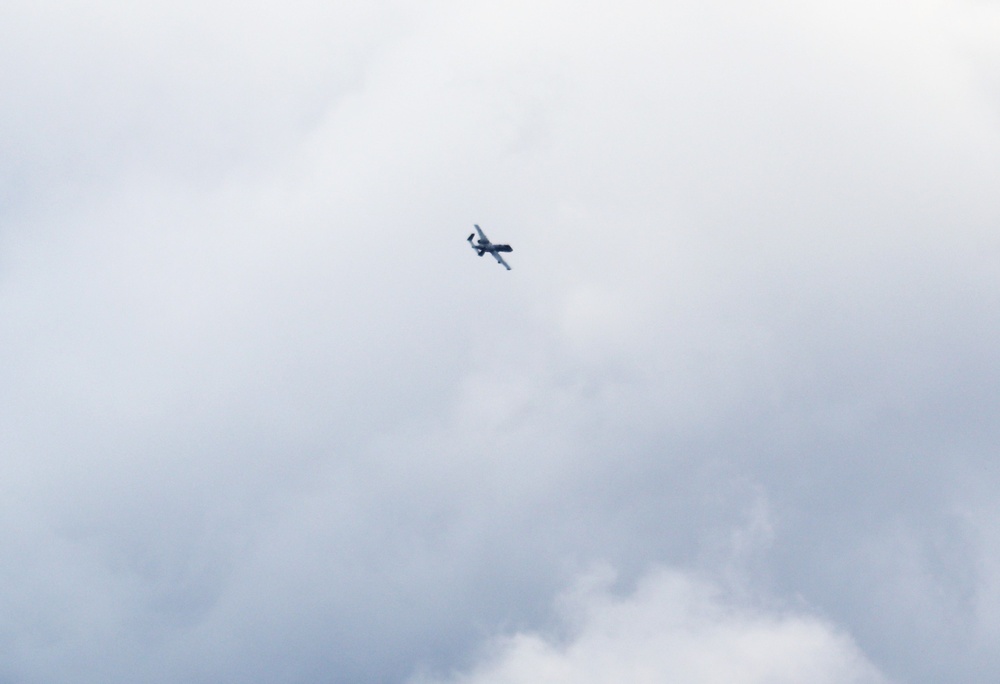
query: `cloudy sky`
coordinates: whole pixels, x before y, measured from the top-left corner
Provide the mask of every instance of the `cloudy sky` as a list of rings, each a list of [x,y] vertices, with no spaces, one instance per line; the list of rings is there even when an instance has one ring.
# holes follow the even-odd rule
[[[637,682],[878,684],[996,681],[1000,676],[1000,458],[1000,3],[989,0],[615,0],[452,1],[6,0],[0,21],[0,682],[32,684],[158,682],[481,684]],[[464,243],[473,223],[514,248],[509,273]]]

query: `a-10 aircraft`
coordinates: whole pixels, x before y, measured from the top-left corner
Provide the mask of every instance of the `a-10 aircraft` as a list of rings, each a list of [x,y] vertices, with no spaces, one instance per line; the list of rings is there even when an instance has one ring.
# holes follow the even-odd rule
[[[480,227],[476,223],[475,228],[479,235],[479,239],[475,242],[472,241],[475,237],[475,233],[471,234],[467,239],[471,246],[478,254],[481,258],[485,253],[490,253],[495,259],[509,271],[511,268],[500,255],[500,252],[512,252],[512,246],[505,244],[492,244]]]

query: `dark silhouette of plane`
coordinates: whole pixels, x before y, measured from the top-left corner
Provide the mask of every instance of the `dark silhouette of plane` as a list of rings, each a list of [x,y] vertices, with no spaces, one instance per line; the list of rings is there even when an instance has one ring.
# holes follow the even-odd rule
[[[473,243],[476,233],[471,234],[467,239],[471,246],[481,258],[485,253],[490,253],[495,259],[509,271],[511,268],[500,255],[501,252],[512,252],[512,246],[505,244],[492,244],[479,226],[475,224],[475,228],[479,235],[479,239]]]

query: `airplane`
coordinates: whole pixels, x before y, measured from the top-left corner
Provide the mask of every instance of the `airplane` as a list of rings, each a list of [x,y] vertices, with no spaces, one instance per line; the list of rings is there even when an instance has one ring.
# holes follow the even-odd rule
[[[492,244],[480,228],[476,223],[475,228],[479,235],[479,239],[474,243],[475,233],[471,234],[467,239],[470,245],[478,254],[481,258],[486,253],[490,253],[495,259],[509,271],[511,268],[500,255],[500,252],[512,252],[512,248],[508,245],[504,244]]]

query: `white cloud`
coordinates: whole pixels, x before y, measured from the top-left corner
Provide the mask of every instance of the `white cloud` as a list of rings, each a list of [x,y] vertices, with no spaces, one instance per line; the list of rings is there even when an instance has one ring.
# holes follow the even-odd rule
[[[879,684],[887,681],[846,634],[825,621],[802,611],[777,611],[738,603],[722,594],[717,587],[681,572],[661,570],[646,575],[631,594],[622,597],[611,592],[605,580],[586,578],[572,595],[563,598],[566,619],[561,637],[526,631],[494,641],[480,663],[465,672],[438,681],[425,676],[415,682],[445,681],[458,684],[603,684],[613,682],[711,684],[790,684],[807,681],[822,684]]]

